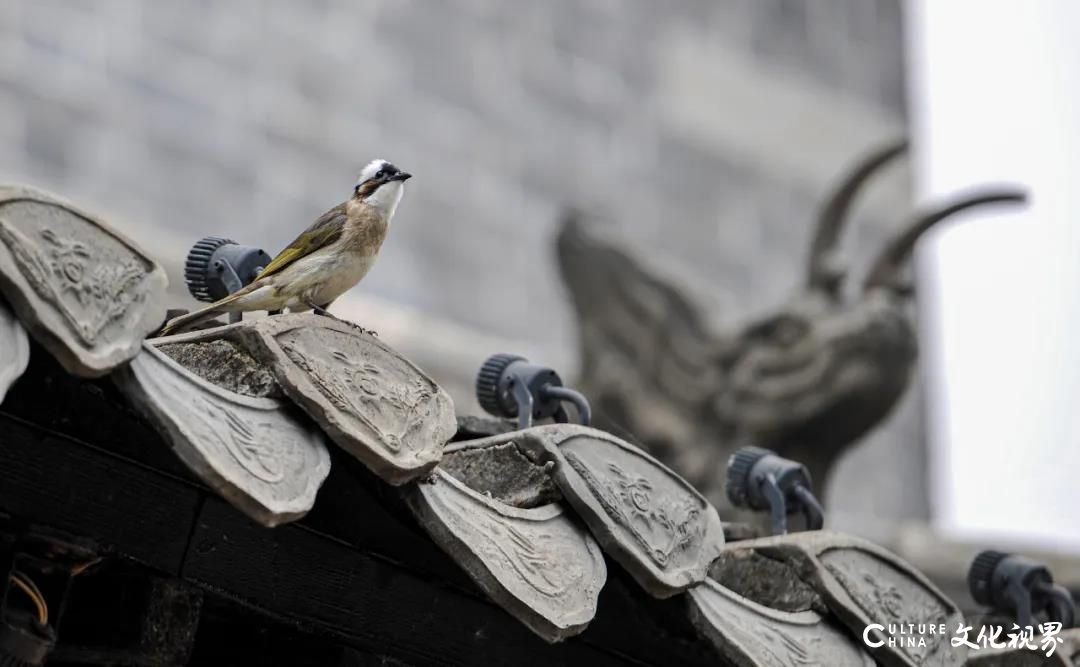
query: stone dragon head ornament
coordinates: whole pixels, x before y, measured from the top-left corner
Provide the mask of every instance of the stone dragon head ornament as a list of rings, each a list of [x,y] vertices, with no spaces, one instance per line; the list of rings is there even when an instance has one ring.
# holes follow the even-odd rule
[[[632,437],[688,476],[715,501],[719,496],[727,457],[741,445],[765,446],[807,465],[817,485],[823,484],[831,467],[843,451],[883,420],[904,394],[917,358],[917,340],[909,305],[912,292],[905,279],[905,269],[917,240],[936,224],[958,212],[981,205],[1024,202],[1025,193],[1015,188],[999,188],[961,197],[917,215],[885,244],[859,285],[852,285],[836,250],[854,200],[869,178],[905,151],[906,142],[896,142],[871,153],[857,163],[825,201],[818,214],[810,248],[806,282],[800,292],[770,315],[725,332],[709,331],[703,311],[672,281],[647,268],[630,253],[595,235],[576,213],[566,216],[557,243],[560,270],[578,314],[582,367],[578,385],[592,401],[597,423]]]

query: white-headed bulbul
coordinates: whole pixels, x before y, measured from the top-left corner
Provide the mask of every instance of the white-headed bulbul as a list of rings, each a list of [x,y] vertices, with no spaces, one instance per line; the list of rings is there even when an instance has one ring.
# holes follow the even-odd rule
[[[311,309],[320,314],[329,314],[325,311],[334,300],[357,284],[374,264],[404,190],[404,183],[412,175],[400,170],[387,160],[373,160],[362,171],[350,199],[326,212],[275,257],[249,285],[206,307],[170,320],[161,331],[161,336],[175,333],[221,313],[287,309],[291,311]]]

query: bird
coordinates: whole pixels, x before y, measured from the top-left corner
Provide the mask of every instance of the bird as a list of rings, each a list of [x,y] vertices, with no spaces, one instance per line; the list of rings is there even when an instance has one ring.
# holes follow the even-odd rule
[[[412,177],[385,159],[376,159],[367,164],[362,170],[349,199],[325,212],[283,250],[246,286],[208,306],[169,320],[160,332],[162,336],[176,333],[223,313],[256,311],[307,310],[339,320],[327,311],[333,301],[360,282],[374,264],[404,192],[404,182]]]

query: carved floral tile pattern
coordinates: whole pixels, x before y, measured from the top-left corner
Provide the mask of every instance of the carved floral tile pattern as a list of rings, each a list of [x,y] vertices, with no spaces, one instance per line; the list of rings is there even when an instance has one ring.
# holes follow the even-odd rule
[[[658,565],[666,566],[681,552],[691,549],[701,540],[704,530],[700,517],[701,508],[689,498],[667,497],[656,493],[652,484],[647,478],[624,470],[615,463],[608,463],[610,475],[606,484],[597,485],[602,489],[602,501],[613,517],[621,518],[623,525],[628,526],[640,544]],[[590,474],[583,465],[579,471],[584,475]]]
[[[621,563],[646,591],[656,597],[670,597],[705,579],[709,565],[724,546],[723,530],[716,511],[703,496],[677,474],[641,450],[608,433],[580,425],[554,424],[533,427],[521,432],[521,444],[553,464],[553,478],[563,496],[576,510],[606,552]]]
[[[633,469],[634,462],[612,450],[604,454],[616,460],[601,461],[598,456],[581,447],[576,449],[564,448],[565,457],[575,471],[585,479],[608,515],[629,532],[641,548],[659,568],[680,567],[695,559],[705,533],[703,500],[685,493],[674,484],[658,475],[647,477]]]
[[[24,276],[41,298],[55,306],[75,333],[87,345],[94,345],[106,327],[123,318],[131,306],[144,301],[145,293],[140,287],[146,272],[139,262],[129,259],[119,264],[108,264],[95,261],[87,244],[72,237],[62,237],[49,229],[39,230],[38,237],[44,243],[32,244],[8,223],[0,218],[0,239],[8,248]]]
[[[134,245],[99,220],[50,195],[27,188],[0,186],[0,283],[9,304],[27,328],[71,373],[91,377],[102,376],[138,354],[143,338],[159,326],[165,317],[164,292],[167,282],[164,271]]]
[[[335,407],[359,421],[374,433],[379,443],[392,453],[399,453],[403,447],[417,449],[415,437],[432,411],[433,390],[419,377],[408,378],[402,383],[403,373],[396,358],[390,355],[375,355],[372,348],[355,350],[350,354],[336,345],[331,345],[329,357],[312,352],[312,346],[304,338],[313,334],[293,330],[294,336],[281,336],[278,340],[290,360],[305,371],[321,392]],[[342,333],[332,332],[319,338],[326,341],[348,336]]]
[[[818,557],[826,569],[853,600],[868,621],[872,623],[906,625],[912,623],[919,624],[955,626],[949,610],[930,590],[890,563],[870,553],[854,548],[833,548],[823,552]],[[924,646],[906,646],[902,649],[917,665],[950,665],[956,652],[951,650],[948,636],[939,641],[926,641]]]
[[[254,327],[258,346],[266,353],[279,382],[287,394],[315,419],[335,442],[358,458],[387,482],[401,484],[429,473],[441,457],[443,447],[457,429],[453,405],[448,395],[420,370],[380,341],[327,318],[304,314],[291,314],[260,320]]]

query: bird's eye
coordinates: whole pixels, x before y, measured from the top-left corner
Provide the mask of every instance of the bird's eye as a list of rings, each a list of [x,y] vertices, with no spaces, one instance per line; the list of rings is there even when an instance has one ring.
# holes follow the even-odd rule
[[[386,173],[385,170],[380,170],[375,174],[375,178],[380,178],[384,177]]]

